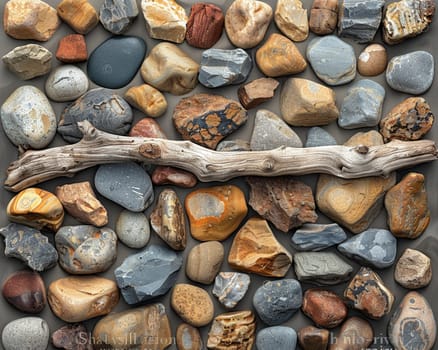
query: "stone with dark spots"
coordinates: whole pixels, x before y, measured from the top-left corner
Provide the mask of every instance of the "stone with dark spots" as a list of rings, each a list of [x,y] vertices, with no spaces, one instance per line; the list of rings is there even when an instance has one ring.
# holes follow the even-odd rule
[[[335,293],[329,290],[319,289],[308,289],[304,294],[302,309],[303,313],[313,320],[317,326],[324,328],[334,328],[341,324],[347,316],[348,310],[342,299]]]
[[[347,236],[344,230],[337,224],[333,223],[334,224],[304,224],[301,228],[297,229],[292,237],[292,243],[297,250],[304,251],[319,251],[340,243],[347,239]]]
[[[282,326],[274,326],[265,328],[258,332],[256,338],[256,346],[257,350],[270,350],[274,349],[279,350],[295,350],[297,341],[297,335],[294,329],[290,327]]]
[[[100,21],[106,30],[114,34],[121,34],[128,30],[131,25],[136,18],[138,16],[139,12],[136,0],[105,0],[101,6],[99,16]]]
[[[108,39],[98,46],[90,55],[88,62],[87,71],[89,78],[96,84],[106,88],[117,89],[125,86],[134,78],[143,62],[146,52],[146,43],[140,37],[132,36],[116,36]]]
[[[93,350],[93,346],[87,330],[84,325],[80,323],[70,324],[63,326],[52,333],[51,340],[54,347],[63,349],[68,350]]]

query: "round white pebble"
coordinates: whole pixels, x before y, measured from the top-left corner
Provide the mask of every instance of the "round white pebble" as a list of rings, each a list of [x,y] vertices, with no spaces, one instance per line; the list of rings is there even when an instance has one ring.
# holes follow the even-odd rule
[[[25,349],[40,350],[45,350],[48,346],[50,333],[48,324],[44,319],[37,317],[24,317],[10,322],[5,326],[2,332],[2,342],[5,350],[21,350]]]
[[[82,95],[88,90],[89,82],[85,73],[79,68],[73,65],[62,65],[53,70],[46,81],[45,88],[47,96],[52,100],[58,102],[71,101],[76,99]]]
[[[127,246],[131,248],[143,248],[148,242],[150,238],[150,227],[149,222],[146,216],[141,212],[134,212],[127,210],[123,210],[120,214],[117,220],[116,225],[116,232],[119,239]]]

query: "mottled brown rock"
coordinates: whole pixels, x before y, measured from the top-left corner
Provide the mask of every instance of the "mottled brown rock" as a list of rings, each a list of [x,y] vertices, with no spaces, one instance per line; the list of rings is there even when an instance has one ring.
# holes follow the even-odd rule
[[[93,350],[92,340],[89,338],[89,334],[85,326],[80,323],[76,323],[63,326],[52,333],[51,339],[53,346],[57,348],[61,348],[67,350]]]
[[[209,148],[214,149],[221,140],[235,131],[241,126],[246,123],[248,117],[245,109],[238,103],[232,100],[218,95],[206,94],[197,94],[181,99],[175,107],[173,115],[173,122],[175,127],[184,139],[188,140]]]
[[[267,222],[260,218],[253,217],[248,220],[235,236],[231,246],[228,258],[229,265],[234,269],[270,277],[284,277],[291,266],[292,260],[292,256],[276,239]]]
[[[177,327],[176,334],[176,342],[178,350],[202,350],[203,346],[202,338],[198,329],[186,323],[182,323]]]
[[[60,61],[66,63],[77,63],[86,61],[88,58],[88,52],[86,43],[85,38],[82,34],[71,34],[62,38],[59,42],[58,47],[56,53],[56,58]]]
[[[211,298],[205,290],[197,286],[181,283],[180,284],[176,284],[172,291],[170,303],[173,309],[182,320],[195,327],[201,327],[206,325],[211,322],[214,316],[214,306]]]
[[[410,172],[398,183],[387,192],[384,203],[388,216],[387,220],[390,230],[395,237],[414,239],[418,237],[425,231],[429,224],[430,220],[430,211],[428,207],[427,193],[426,192],[424,175],[418,173]]]
[[[172,335],[169,321],[163,304],[157,303],[138,308],[110,314],[98,321],[93,330],[93,336],[97,344],[101,344],[101,348],[106,345],[111,347],[112,349],[133,348],[140,350],[164,350],[172,344]]]
[[[255,332],[256,326],[254,314],[248,310],[239,311],[226,313],[216,316],[208,334],[207,348],[217,350],[228,350],[232,349],[245,350],[251,350],[255,340]]]
[[[310,11],[309,23],[309,27],[312,32],[318,35],[324,35],[328,34],[333,33],[336,28],[337,24],[338,12],[338,0],[314,0],[312,7]]]
[[[190,15],[187,23],[186,40],[189,45],[199,48],[207,49],[212,47],[220,38],[222,34],[224,23],[224,15],[221,8],[213,4],[205,3],[196,3],[192,5]]]
[[[46,229],[56,232],[62,224],[64,217],[64,210],[62,205],[58,198],[53,194],[40,188],[27,188],[19,193],[10,200],[6,209],[8,218],[11,221],[24,224],[39,229],[47,228]]]
[[[143,118],[136,123],[131,129],[128,136],[135,137],[143,137],[158,138],[167,139],[167,137],[160,125],[154,119],[150,118]]]
[[[39,273],[37,272],[26,270],[21,270],[13,273],[8,276],[3,283],[1,291],[4,298],[7,301],[17,309],[26,313],[40,313],[44,308],[47,302],[46,291],[43,279]]]
[[[381,278],[372,270],[370,268],[362,267],[350,282],[344,292],[344,296],[346,299],[348,304],[352,306],[353,308],[362,312],[368,317],[372,319],[379,319],[390,313],[394,300],[394,296],[390,290],[385,286]]]
[[[146,114],[148,116],[154,118],[158,117],[164,114],[167,108],[167,101],[164,95],[158,90],[151,86],[146,84],[142,84],[142,85],[130,87],[125,93],[124,96],[125,99],[130,105]]]
[[[176,192],[171,189],[164,189],[160,194],[157,203],[150,216],[150,222],[153,229],[173,250],[184,250],[187,242],[187,238],[183,208]]]
[[[224,247],[220,242],[214,241],[209,241],[194,246],[190,251],[187,257],[186,268],[186,275],[193,281],[205,284],[211,284],[220,270],[224,257]]]
[[[308,326],[301,328],[298,332],[298,340],[300,345],[303,350],[326,350],[329,342],[329,337],[330,333],[328,330],[314,327],[315,326]]]
[[[4,9],[3,20],[3,27],[6,34],[16,39],[27,40],[48,41],[56,31],[60,24],[60,21],[55,9],[43,1],[37,0],[11,0],[6,2]]]
[[[270,99],[273,98],[275,91],[280,83],[276,80],[271,78],[259,78],[243,85],[238,89],[238,95],[240,103],[242,104],[244,108],[249,109],[253,108]]]
[[[48,301],[53,313],[58,317],[67,322],[79,322],[99,316],[108,314],[117,304],[119,300],[119,292],[116,283],[112,280],[94,276],[70,276],[53,281],[49,286],[48,291]]]
[[[330,344],[329,350],[364,350],[368,348],[373,342],[374,338],[374,334],[373,329],[371,325],[367,320],[357,317],[349,317],[343,324],[338,334],[334,336],[334,341]]]
[[[62,0],[57,7],[57,12],[64,22],[65,22],[75,31],[80,34],[86,34],[90,32],[97,25],[99,20],[98,15],[96,11],[92,5],[86,0]]]
[[[420,139],[432,128],[434,121],[434,116],[429,105],[423,97],[411,97],[406,99],[397,105],[387,114],[382,118],[379,125],[381,134],[382,134],[386,142],[396,139],[401,140],[416,140]]]
[[[383,45],[374,43],[369,45],[363,49],[358,58],[357,67],[359,73],[363,76],[376,76],[384,72],[386,68],[387,64],[387,54],[386,49]]]
[[[97,199],[89,181],[64,185],[56,187],[56,195],[68,213],[82,223],[89,224],[99,227],[104,226],[108,223],[108,216],[107,211],[100,201]]]
[[[291,40],[284,36],[273,32],[261,47],[256,51],[256,62],[260,70],[268,77],[277,77],[286,75],[295,74],[302,72],[306,69],[307,65],[306,61],[296,46]]]
[[[425,287],[432,281],[432,272],[431,259],[426,255],[418,250],[407,248],[400,257],[396,265],[394,272],[394,280],[405,288],[410,289],[416,289]]]
[[[302,308],[303,313],[310,317],[317,326],[325,328],[334,328],[341,324],[347,316],[348,310],[342,299],[335,293],[329,290],[319,289],[308,289],[304,294]]]
[[[288,176],[279,176],[270,178],[254,177],[248,177],[247,181],[250,186],[249,203],[252,208],[263,218],[273,223],[276,228],[286,233],[293,228],[299,227],[305,223],[315,223],[318,217],[315,211],[315,204],[311,187]]]
[[[291,40],[300,42],[306,40],[308,36],[309,32],[309,26],[308,22],[307,9],[303,9],[302,2],[299,0],[278,0],[275,11],[274,15],[274,19],[277,26],[279,30]]]
[[[434,344],[436,340],[437,325],[434,316],[433,311],[428,302],[422,295],[416,292],[409,292],[404,297],[389,322],[388,327],[388,332],[389,340],[396,350],[404,350],[415,349],[428,350],[435,349]]]
[[[184,188],[193,188],[197,183],[197,179],[192,173],[179,169],[167,166],[157,166],[154,170],[151,176],[152,182],[155,185],[172,185]]]

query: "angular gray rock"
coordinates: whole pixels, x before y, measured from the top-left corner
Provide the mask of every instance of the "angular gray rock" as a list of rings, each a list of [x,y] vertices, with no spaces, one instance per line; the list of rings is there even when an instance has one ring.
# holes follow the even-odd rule
[[[335,138],[329,133],[324,129],[320,127],[313,127],[311,128],[310,128],[307,134],[307,138],[304,147],[315,147],[324,146],[337,145],[337,142]]]
[[[293,328],[284,326],[274,326],[265,328],[259,331],[256,336],[256,346],[257,350],[295,350],[297,342],[297,333]]]
[[[117,284],[125,301],[130,305],[144,302],[161,295],[165,294],[175,283],[177,278],[177,274],[182,265],[183,259],[181,253],[172,250],[164,246],[150,245],[140,252],[127,257],[120,266],[116,268],[114,272]]]
[[[105,0],[102,4],[100,8],[99,17],[100,21],[105,29],[114,34],[121,34],[128,30],[131,25],[138,15],[139,11],[136,0]]]
[[[250,277],[248,274],[235,272],[220,272],[216,277],[214,287],[211,293],[216,296],[221,304],[230,309],[235,307],[240,300],[244,297],[248,289],[250,282]]]
[[[250,73],[252,68],[252,61],[249,55],[243,49],[239,48],[231,50],[219,49],[212,48],[204,51],[202,54],[200,69],[198,78],[200,83],[206,87],[213,88],[230,85],[240,84],[246,80]]]
[[[385,229],[374,229],[372,228],[352,237],[338,246],[338,250],[347,257],[352,258],[365,265],[370,265],[377,268],[385,268],[394,264],[397,250],[397,239],[393,236],[391,232]]]
[[[54,246],[48,242],[48,238],[35,229],[24,225],[12,223],[0,229],[0,233],[5,239],[5,249],[4,253],[6,257],[11,257],[16,258],[24,262],[30,269],[41,272],[48,269],[56,265],[58,258],[58,254]]]
[[[304,251],[319,251],[340,243],[346,240],[347,236],[344,230],[337,224],[333,223],[334,224],[305,224],[294,233],[292,237],[292,244],[297,250]]]
[[[349,88],[341,106],[340,115],[338,119],[338,124],[341,128],[348,129],[367,127],[373,127],[379,124],[381,116],[383,104],[385,96],[385,90],[381,85],[374,81],[368,79],[364,79],[355,83]]]

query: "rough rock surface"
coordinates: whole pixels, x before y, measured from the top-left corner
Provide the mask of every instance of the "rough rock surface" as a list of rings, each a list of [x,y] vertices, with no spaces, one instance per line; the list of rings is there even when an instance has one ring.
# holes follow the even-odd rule
[[[78,63],[86,61],[88,58],[88,52],[84,34],[69,34],[62,38],[59,42],[57,50],[55,55],[58,60],[65,63]]]
[[[57,12],[64,22],[65,22],[76,32],[84,35],[92,31],[99,22],[97,13],[95,9],[88,0],[61,0],[57,6]]]
[[[139,12],[136,0],[105,0],[100,7],[99,16],[100,21],[106,30],[114,34],[118,35],[123,33],[128,30],[131,25],[136,18],[138,16]]]
[[[338,20],[338,0],[314,0],[310,11],[309,22],[309,29],[314,33],[318,35],[324,35],[333,33],[336,28]]]
[[[124,96],[125,99],[130,105],[146,114],[148,116],[154,118],[158,117],[164,114],[167,108],[168,104],[165,96],[158,90],[151,86],[147,84],[142,84],[142,85],[130,87],[125,93]]]
[[[274,97],[275,91],[279,85],[279,83],[276,79],[262,77],[254,80],[239,87],[238,91],[238,95],[240,103],[242,104],[244,108],[249,109],[253,108],[264,102],[269,100]]]
[[[248,274],[236,272],[220,272],[215,278],[215,282],[214,286],[212,290],[212,294],[216,296],[221,304],[230,309],[235,307],[239,301],[243,299],[249,287],[250,281],[250,277]]]
[[[397,262],[394,272],[394,279],[405,288],[414,289],[425,287],[432,281],[432,272],[431,259],[425,254],[418,250],[407,248],[402,254]]]
[[[274,326],[272,327],[267,327],[261,330],[257,333],[256,340],[256,346],[258,350],[270,350],[274,347],[278,350],[295,350],[296,345],[297,341],[297,335],[294,329],[290,327],[282,326]]]
[[[1,338],[2,346],[3,344],[5,350],[18,350],[27,349],[44,350],[48,347],[50,334],[49,326],[45,320],[39,317],[24,317],[11,321],[5,325],[2,331]]]
[[[276,5],[274,15],[274,19],[276,24],[280,31],[290,39],[298,42],[306,40],[308,36],[309,32],[309,25],[307,17],[307,9],[303,9],[303,3],[299,0],[279,0]]]
[[[225,18],[221,8],[213,4],[200,2],[192,5],[189,18],[187,23],[186,40],[189,45],[199,48],[209,49],[220,39],[223,31],[224,21]]]
[[[348,312],[347,308],[342,298],[332,291],[328,290],[312,288],[305,291],[303,298],[302,311],[307,316],[318,326],[324,328],[334,328],[340,325],[344,321],[347,316]]]
[[[51,337],[51,341],[54,347],[63,349],[68,350],[93,350],[93,346],[90,339],[88,331],[82,323],[76,323],[63,326],[52,333]]]

